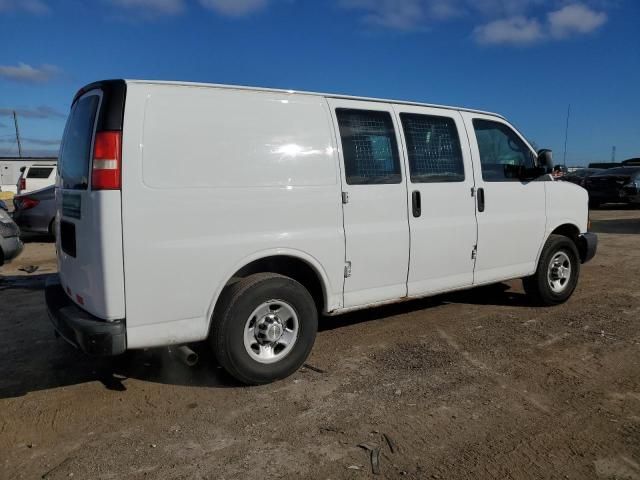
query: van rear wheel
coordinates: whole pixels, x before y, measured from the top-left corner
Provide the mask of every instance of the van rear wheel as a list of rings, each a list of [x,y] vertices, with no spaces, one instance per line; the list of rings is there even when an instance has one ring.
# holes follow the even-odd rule
[[[537,303],[547,306],[557,305],[563,303],[569,299],[577,285],[580,269],[580,257],[575,243],[570,239],[561,235],[551,235],[544,246],[535,275],[523,279],[523,286],[527,294]]]
[[[242,279],[228,287],[224,293],[214,315],[210,342],[219,363],[230,374],[242,383],[253,385],[265,384],[289,376],[302,366],[310,353],[314,343],[317,330],[318,315],[315,303],[309,292],[298,282],[288,277],[272,273],[258,273]]]

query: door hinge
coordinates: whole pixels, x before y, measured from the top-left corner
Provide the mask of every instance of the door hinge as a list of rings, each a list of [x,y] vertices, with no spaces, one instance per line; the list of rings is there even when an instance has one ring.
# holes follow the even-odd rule
[[[475,187],[471,187],[471,197],[475,197],[476,192],[476,188]]]
[[[477,256],[477,245],[475,245],[472,250],[471,257],[472,260],[476,260]]]
[[[344,204],[348,204],[349,202],[349,196],[348,192],[344,192],[343,190],[342,195],[342,203]]]
[[[350,261],[348,261],[345,263],[344,272],[344,278],[348,278],[351,276],[352,272],[352,265]]]

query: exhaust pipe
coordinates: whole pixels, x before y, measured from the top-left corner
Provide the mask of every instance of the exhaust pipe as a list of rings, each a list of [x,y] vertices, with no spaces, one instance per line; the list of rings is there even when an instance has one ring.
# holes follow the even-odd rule
[[[187,366],[190,367],[194,367],[198,363],[199,359],[199,355],[187,346],[183,345],[178,347],[172,348],[169,349],[170,353]]]

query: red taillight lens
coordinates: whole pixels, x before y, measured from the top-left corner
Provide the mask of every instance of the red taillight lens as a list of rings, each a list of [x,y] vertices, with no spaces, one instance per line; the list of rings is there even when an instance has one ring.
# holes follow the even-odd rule
[[[122,133],[119,131],[104,131],[96,133],[94,144],[93,166],[92,173],[92,190],[119,190],[121,187],[121,143]]]
[[[17,198],[15,201],[16,208],[19,210],[27,210],[35,207],[40,203],[39,200],[33,198],[27,197],[23,197],[25,198]]]
[[[20,178],[19,181],[18,189],[21,191],[26,189],[26,179],[24,178]]]

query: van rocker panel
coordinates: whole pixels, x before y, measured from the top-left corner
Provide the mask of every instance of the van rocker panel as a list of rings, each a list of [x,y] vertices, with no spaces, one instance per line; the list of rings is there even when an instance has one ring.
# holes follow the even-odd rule
[[[123,354],[127,349],[125,320],[107,321],[98,318],[81,309],[67,296],[60,282],[58,276],[47,278],[45,289],[45,296],[49,317],[53,324],[56,332],[72,345],[90,355],[97,356],[113,356]]]

